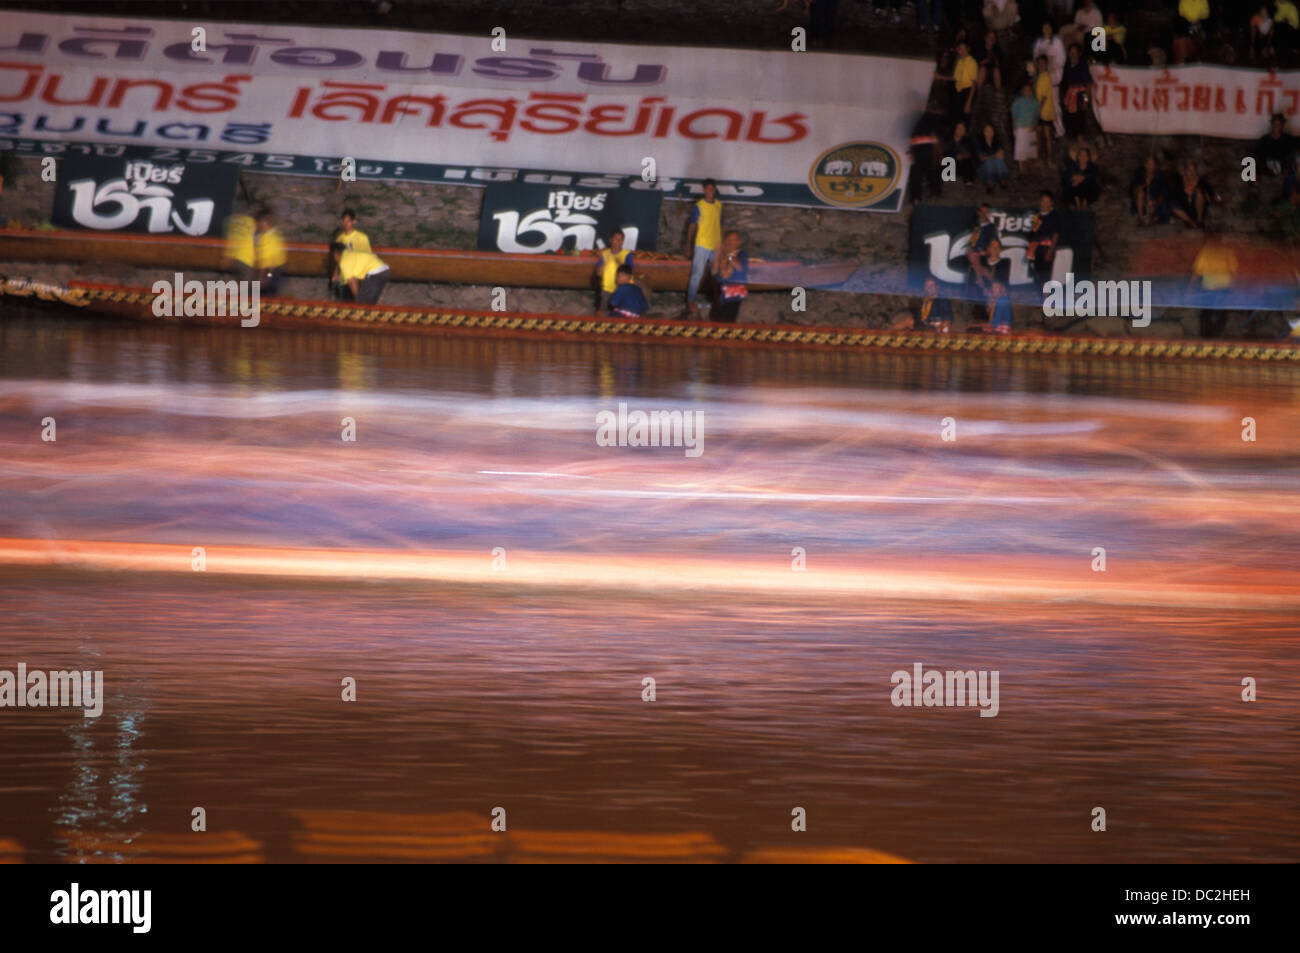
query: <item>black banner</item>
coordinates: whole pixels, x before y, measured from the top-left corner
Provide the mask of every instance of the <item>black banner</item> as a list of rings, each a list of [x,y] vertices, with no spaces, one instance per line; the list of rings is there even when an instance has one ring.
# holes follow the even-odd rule
[[[59,160],[52,223],[64,228],[151,234],[175,234],[193,237],[221,235],[223,224],[232,212],[238,170],[231,166],[80,156],[70,156]]]
[[[594,188],[516,183],[489,184],[485,190],[478,244],[478,250],[532,253],[589,250],[605,244],[611,231],[620,228],[625,232],[625,248],[633,250],[655,250],[662,199],[662,192],[624,188]]]
[[[909,283],[919,292],[926,277],[935,277],[947,294],[956,294],[966,281],[968,269],[966,255],[978,215],[975,207],[921,205],[915,208],[911,222],[909,261]],[[992,221],[997,225],[1003,249],[1002,260],[1009,264],[1010,292],[1023,294],[1036,284],[1025,255],[1036,209],[1018,206],[1004,207],[990,204]],[[1092,212],[1057,210],[1060,221],[1060,238],[1053,266],[1053,278],[1063,281],[1067,272],[1073,272],[1077,279],[1090,276],[1094,223]]]

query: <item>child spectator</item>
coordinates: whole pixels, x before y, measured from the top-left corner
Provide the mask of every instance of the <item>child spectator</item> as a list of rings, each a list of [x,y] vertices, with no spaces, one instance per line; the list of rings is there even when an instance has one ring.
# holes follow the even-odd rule
[[[1038,100],[1034,97],[1030,81],[1026,79],[1021,86],[1019,95],[1013,103],[1011,109],[1014,131],[1014,157],[1018,165],[1018,173],[1024,174],[1027,164],[1035,164],[1038,156],[1037,139],[1039,125],[1040,107]]]
[[[717,312],[719,321],[734,323],[737,319],[741,305],[747,295],[748,271],[748,258],[741,246],[742,242],[739,232],[733,230],[726,234],[722,247],[714,262],[714,274],[719,286]]]

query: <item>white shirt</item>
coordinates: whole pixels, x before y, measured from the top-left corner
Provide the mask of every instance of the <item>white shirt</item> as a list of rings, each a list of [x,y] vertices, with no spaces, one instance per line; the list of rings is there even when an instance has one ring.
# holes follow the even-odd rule
[[[1048,60],[1049,72],[1053,85],[1059,85],[1062,79],[1066,61],[1066,56],[1064,48],[1059,36],[1054,35],[1049,40],[1041,36],[1033,44],[1032,55],[1035,62],[1040,55],[1045,55]]]

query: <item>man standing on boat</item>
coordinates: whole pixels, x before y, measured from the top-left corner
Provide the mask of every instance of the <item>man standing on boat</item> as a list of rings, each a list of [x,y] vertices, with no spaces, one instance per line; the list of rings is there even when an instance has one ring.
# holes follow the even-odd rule
[[[717,198],[717,184],[710,178],[703,182],[703,198],[695,202],[692,208],[687,234],[687,244],[692,250],[692,264],[686,298],[686,317],[696,316],[698,312],[696,301],[701,281],[714,263],[714,257],[722,238],[722,203]]]
[[[336,285],[344,286],[356,303],[376,304],[389,278],[389,266],[373,253],[347,250],[341,242],[331,244],[331,256],[335,264],[333,280]]]
[[[632,252],[623,248],[625,237],[622,229],[615,229],[608,238],[608,247],[600,249],[594,271],[597,288],[595,303],[595,313],[604,314],[609,311],[612,296],[618,285],[617,274],[625,265],[630,271],[634,266],[634,256]]]

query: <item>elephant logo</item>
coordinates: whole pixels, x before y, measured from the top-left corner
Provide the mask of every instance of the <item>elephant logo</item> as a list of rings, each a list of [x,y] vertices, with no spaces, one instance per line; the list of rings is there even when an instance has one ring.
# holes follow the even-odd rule
[[[894,195],[899,184],[901,169],[901,163],[896,153],[888,146],[874,142],[860,141],[839,145],[822,153],[813,164],[808,182],[814,195],[825,203],[839,207],[863,209],[881,205]]]

